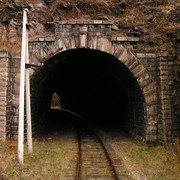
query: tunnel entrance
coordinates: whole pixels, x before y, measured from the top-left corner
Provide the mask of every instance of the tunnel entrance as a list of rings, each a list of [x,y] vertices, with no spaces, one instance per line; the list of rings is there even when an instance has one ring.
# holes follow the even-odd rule
[[[145,102],[141,88],[130,70],[121,62],[115,57],[107,53],[98,50],[84,49],[74,49],[61,52],[48,59],[40,70],[33,75],[31,88],[32,100],[32,110],[34,129],[38,129],[42,130],[46,128],[53,128],[53,126],[60,127],[65,117],[58,115],[57,117],[57,111],[51,110],[51,102],[53,94],[55,93],[59,96],[60,102],[59,107],[75,112],[90,122],[97,126],[122,130],[135,134],[141,137],[145,137],[146,127],[146,113]]]

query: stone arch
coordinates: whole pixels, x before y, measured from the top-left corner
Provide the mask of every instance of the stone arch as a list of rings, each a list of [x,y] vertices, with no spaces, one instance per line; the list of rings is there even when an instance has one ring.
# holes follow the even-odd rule
[[[82,34],[81,38],[77,37],[68,38],[64,39],[59,39],[53,42],[49,43],[43,43],[36,49],[35,53],[31,54],[31,62],[40,63],[51,58],[55,56],[59,53],[65,52],[69,50],[83,48],[91,50],[97,50],[111,55],[119,60],[126,67],[137,82],[137,86],[141,90],[144,100],[144,115],[146,119],[145,130],[143,139],[147,142],[156,142],[157,138],[157,122],[158,118],[157,109],[157,92],[156,88],[155,83],[150,75],[147,70],[134,54],[129,50],[128,50],[121,45],[120,44],[111,42],[111,39],[107,38],[99,38],[95,36],[87,39],[86,35]],[[139,134],[135,132],[131,132],[137,135]]]

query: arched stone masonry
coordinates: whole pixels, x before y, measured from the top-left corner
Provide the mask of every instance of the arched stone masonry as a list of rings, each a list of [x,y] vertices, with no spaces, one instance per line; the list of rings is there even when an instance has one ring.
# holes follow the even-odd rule
[[[117,70],[115,74],[111,73],[111,75],[115,80],[118,75],[122,87],[127,90],[127,101],[129,98],[129,114],[127,126],[129,132],[144,139],[147,142],[153,143],[166,141],[168,134],[169,128],[167,128],[167,122],[165,118],[166,111],[160,106],[165,102],[162,97],[164,90],[162,81],[163,75],[162,61],[158,61],[159,57],[155,54],[137,54],[133,52],[139,40],[138,38],[124,37],[112,37],[111,34],[112,21],[96,20],[79,20],[75,21],[60,21],[55,26],[55,35],[52,37],[46,37],[31,39],[29,43],[30,57],[30,64],[35,64],[43,67],[37,70],[32,71],[32,93],[35,88],[39,88],[39,93],[33,95],[32,104],[32,112],[35,119],[40,118],[38,115],[39,110],[38,103],[42,103],[42,98],[47,95],[49,99],[44,99],[45,104],[49,104],[50,100],[51,89],[48,89],[46,94],[43,89],[48,87],[46,82],[49,78],[48,73],[52,74],[48,64],[55,68],[54,64],[62,61],[62,55],[68,58],[72,55],[78,52],[86,56],[85,52],[95,54],[95,58],[103,57],[108,60],[108,64],[112,58],[112,67]],[[18,112],[17,104],[16,106],[12,111]],[[116,69],[114,64],[118,61]],[[34,124],[35,129],[39,124]],[[43,96],[38,95],[43,92]],[[14,128],[16,123],[12,123]],[[13,91],[13,86],[10,90]],[[118,66],[120,70],[118,73]],[[35,103],[38,106],[34,106]],[[161,70],[159,74],[159,69]],[[15,86],[17,86],[15,81]],[[8,123],[7,128],[10,123]]]
[[[56,54],[73,49],[84,48],[93,50],[97,50],[108,53],[115,57],[126,66],[133,75],[137,82],[141,90],[145,100],[144,107],[146,122],[146,130],[144,128],[144,139],[148,142],[155,142],[157,139],[157,123],[158,119],[157,104],[157,92],[156,85],[153,79],[144,66],[138,59],[130,50],[123,47],[117,40],[115,41],[111,39],[111,22],[107,21],[63,21],[56,25],[55,38],[43,38],[38,40],[41,40],[37,42],[33,41],[30,43],[31,47],[31,52],[30,54],[31,62],[38,64],[48,59]],[[58,52],[54,54],[54,52]]]

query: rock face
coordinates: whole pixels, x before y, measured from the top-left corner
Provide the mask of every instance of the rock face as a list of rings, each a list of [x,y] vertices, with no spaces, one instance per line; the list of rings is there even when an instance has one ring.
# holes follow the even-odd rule
[[[78,19],[112,20],[114,23],[112,31],[113,30],[114,35],[140,37],[145,40],[146,50],[149,52],[153,52],[162,49],[171,49],[173,44],[166,44],[170,41],[165,31],[175,32],[174,28],[179,22],[179,13],[180,7],[177,2],[173,4],[171,1],[151,0],[147,2],[146,1],[132,0],[77,0],[60,0],[28,0],[24,1],[20,0],[0,0],[0,48],[3,48],[9,51],[12,51],[12,45],[19,44],[21,37],[21,26],[13,26],[14,22],[21,25],[22,19],[22,8],[26,6],[29,10],[28,18],[36,20],[37,24],[36,28],[31,29],[29,33],[29,37],[40,36],[46,36],[52,34],[54,31],[54,27],[53,23],[61,20]],[[18,51],[19,46],[13,48],[13,51]],[[172,27],[170,23],[174,23]],[[7,40],[10,45],[7,45]]]

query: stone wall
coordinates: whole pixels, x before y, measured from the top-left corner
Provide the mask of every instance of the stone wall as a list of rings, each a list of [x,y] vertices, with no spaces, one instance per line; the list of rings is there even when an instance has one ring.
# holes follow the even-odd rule
[[[159,141],[164,142],[169,142],[172,138],[172,123],[173,119],[172,112],[172,95],[174,83],[173,81],[174,75],[174,58],[173,56],[169,56],[166,52],[161,52],[163,53],[159,53],[158,57],[159,65],[159,87],[158,85],[159,91],[158,90],[160,108],[159,111],[159,117],[158,130],[158,137]]]
[[[176,54],[175,61],[175,68],[174,85],[172,97],[173,103],[173,112],[172,110],[173,115],[173,119],[172,124],[173,122],[172,129],[173,137],[180,137],[180,28],[176,30],[176,34],[175,43]]]
[[[10,84],[9,83],[9,78],[10,60],[10,55],[6,52],[0,52],[0,140],[6,141],[6,132],[9,132],[9,119],[7,118],[8,106],[9,101],[8,96],[8,92]]]
[[[8,118],[10,123],[9,122],[9,127],[10,131],[6,134],[12,139],[17,139],[18,131],[18,125],[19,107],[19,93],[20,75],[20,60],[21,60],[19,55],[13,55],[11,61],[10,65],[11,64],[9,72],[9,80],[10,84],[9,89],[9,96],[8,94],[9,102],[9,110],[7,113]]]
[[[172,130],[177,128],[173,125],[178,123],[177,119],[172,114],[172,100],[174,69],[174,57],[166,53],[161,53],[157,54],[151,53],[137,53],[136,50],[138,43],[142,43],[139,38],[129,37],[112,37],[111,34],[112,21],[92,20],[79,20],[77,21],[64,21],[58,22],[55,26],[55,32],[54,36],[42,38],[32,39],[29,41],[30,63],[33,64],[40,65],[53,56],[54,56],[61,52],[72,49],[81,48],[93,49],[102,51],[112,55],[121,61],[125,65],[128,70],[127,75],[123,76],[121,80],[125,83],[128,88],[131,101],[131,105],[134,109],[129,110],[128,106],[129,114],[128,129],[133,134],[139,135],[148,141],[157,141],[160,143],[171,140],[172,134]],[[10,56],[6,53],[1,53],[0,56],[0,78],[1,87],[0,94],[1,101],[0,108],[0,127],[1,139],[5,140],[6,136],[17,138],[18,110],[19,96],[19,79],[20,57],[15,55]],[[39,107],[32,105],[32,116],[39,119],[39,116],[37,112]],[[40,78],[30,82],[34,84],[44,78],[43,76],[47,76],[47,72],[44,72]],[[39,96],[33,96],[32,101],[38,104]],[[33,127],[33,131],[39,125],[35,123]],[[38,94],[32,88],[31,90],[33,93]],[[126,83],[126,77],[129,78]],[[138,87],[134,89],[131,87]]]
[[[50,57],[55,55],[62,51],[65,51],[70,49],[83,48],[95,49],[109,53],[116,57],[125,64],[132,73],[125,72],[126,76],[122,76],[122,80],[128,88],[130,96],[132,109],[131,111],[128,106],[127,109],[129,109],[129,119],[127,127],[127,131],[130,131],[133,135],[137,135],[145,139],[150,142],[152,141],[156,141],[157,123],[157,95],[156,86],[157,76],[156,72],[157,68],[157,59],[156,54],[144,54],[138,55],[134,54],[137,58],[133,57],[132,53],[134,49],[136,49],[137,45],[140,41],[139,38],[129,37],[111,37],[111,29],[112,21],[96,21],[80,20],[78,21],[62,21],[57,23],[55,27],[55,37],[50,37],[34,39],[31,39],[30,44],[30,51],[31,63],[39,64],[49,59]],[[140,83],[141,84],[136,83],[135,77]],[[127,76],[130,80],[125,80]],[[142,91],[145,93],[143,98]],[[36,113],[32,116],[38,116]],[[149,120],[145,121],[148,117]],[[43,76],[47,76],[45,73]],[[150,120],[152,122],[147,122]],[[59,49],[59,52],[56,51]],[[33,99],[36,101],[36,98]],[[146,102],[144,102],[146,98]],[[135,76],[134,78],[133,73]]]

